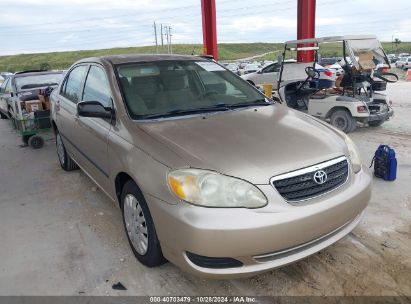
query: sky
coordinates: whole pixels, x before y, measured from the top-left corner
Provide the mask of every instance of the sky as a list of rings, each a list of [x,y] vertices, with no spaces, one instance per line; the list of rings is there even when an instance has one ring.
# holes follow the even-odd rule
[[[171,26],[172,43],[202,43],[201,0],[56,0],[52,1],[40,0],[0,0],[0,55],[109,48],[120,47],[153,45],[155,41],[153,21],[160,33],[160,24]],[[391,41],[394,37],[404,41],[411,41],[411,0],[317,0],[316,23],[316,37],[350,34],[373,34],[383,41]],[[297,0],[256,0],[252,1],[230,0],[216,0],[217,14],[217,39],[219,43],[258,42],[282,42],[296,38],[296,30]]]

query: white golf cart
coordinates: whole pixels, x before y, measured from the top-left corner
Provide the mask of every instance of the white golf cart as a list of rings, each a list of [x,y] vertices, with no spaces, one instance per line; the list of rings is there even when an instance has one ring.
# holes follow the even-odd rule
[[[314,51],[316,59],[312,62],[298,62],[292,63],[283,61],[280,72],[277,94],[279,99],[290,107],[302,111],[319,118],[328,121],[334,126],[347,133],[351,132],[360,124],[364,126],[379,126],[391,117],[393,113],[388,97],[383,93],[386,88],[387,82],[394,82],[398,80],[397,75],[374,70],[378,63],[384,63],[390,66],[390,62],[380,43],[375,36],[339,36],[337,37],[329,37],[289,41],[285,43],[283,58],[296,58],[288,52],[307,51]],[[317,62],[319,57],[319,45],[324,43],[340,43],[342,48],[342,67],[345,72],[336,78],[335,72],[319,66]]]

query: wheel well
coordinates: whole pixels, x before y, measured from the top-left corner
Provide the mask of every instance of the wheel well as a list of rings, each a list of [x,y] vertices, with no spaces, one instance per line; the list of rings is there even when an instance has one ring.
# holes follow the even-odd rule
[[[351,116],[351,113],[349,109],[345,107],[337,106],[339,107],[335,107],[331,109],[330,109],[325,118],[327,119],[330,118],[333,113],[339,110],[343,110],[347,111]]]
[[[131,176],[124,172],[119,172],[121,173],[118,173],[115,179],[115,188],[116,196],[118,200],[119,204],[121,204],[121,195],[122,189],[125,183],[130,180],[133,180]]]

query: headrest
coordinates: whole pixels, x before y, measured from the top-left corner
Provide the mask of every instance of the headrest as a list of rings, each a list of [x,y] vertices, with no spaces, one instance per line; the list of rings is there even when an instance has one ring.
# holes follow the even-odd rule
[[[162,80],[164,84],[166,90],[179,90],[187,88],[186,83],[187,75],[185,71],[179,71],[173,70],[175,71],[163,71],[161,74]]]
[[[151,77],[136,77],[132,78],[131,85],[131,90],[132,90],[144,98],[145,97],[152,96],[158,93],[161,89],[158,77],[153,77],[149,76]]]

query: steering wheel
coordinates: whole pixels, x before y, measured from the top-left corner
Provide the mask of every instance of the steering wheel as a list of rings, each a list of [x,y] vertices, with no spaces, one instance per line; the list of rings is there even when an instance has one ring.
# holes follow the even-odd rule
[[[310,78],[315,79],[319,79],[320,77],[320,73],[315,68],[311,66],[307,66],[305,69],[305,71],[308,76],[307,80],[306,80],[307,82]]]

